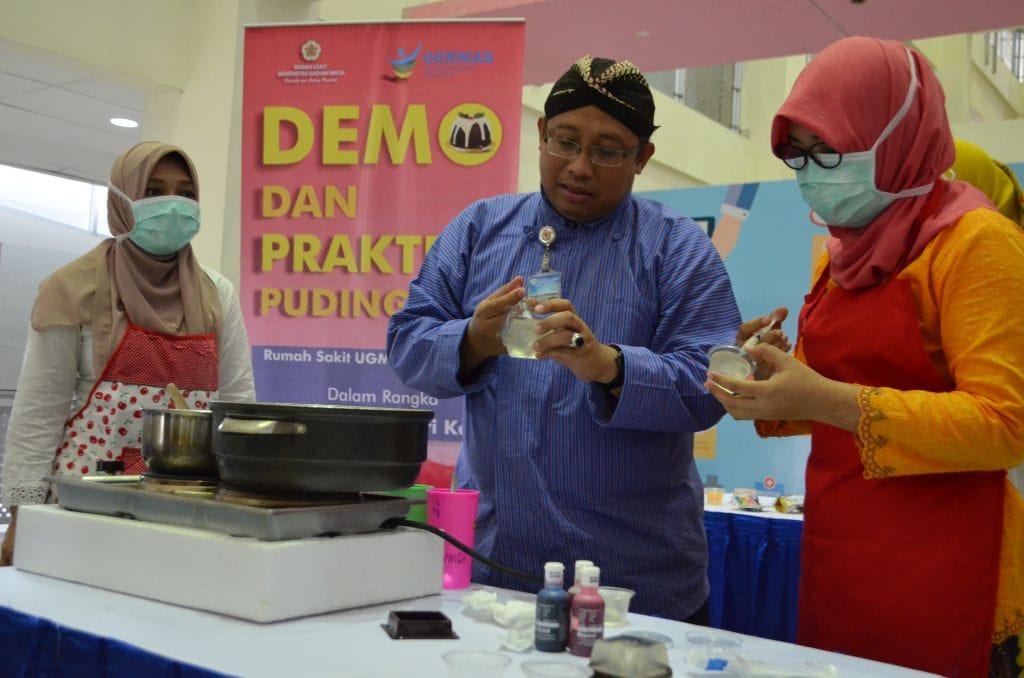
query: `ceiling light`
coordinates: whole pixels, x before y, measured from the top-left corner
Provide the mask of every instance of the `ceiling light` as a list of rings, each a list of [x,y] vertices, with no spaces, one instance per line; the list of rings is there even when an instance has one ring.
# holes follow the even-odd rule
[[[117,117],[113,117],[109,121],[112,125],[125,128],[133,128],[138,127],[139,123],[134,120],[127,118]]]

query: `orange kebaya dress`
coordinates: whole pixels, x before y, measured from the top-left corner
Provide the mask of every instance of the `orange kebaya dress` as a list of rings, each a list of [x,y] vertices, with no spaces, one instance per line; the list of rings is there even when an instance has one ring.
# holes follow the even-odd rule
[[[1024,236],[1012,222],[990,209],[975,209],[938,235],[892,279],[860,290],[846,291],[827,278],[827,257],[820,262],[800,320],[796,356],[826,377],[862,385],[858,398],[861,414],[856,433],[807,422],[757,422],[761,435],[812,434],[812,451],[808,460],[798,642],[948,675],[986,675],[992,646],[1024,646],[1024,523],[1024,500],[1006,479],[1005,470],[1024,461]],[[1012,673],[1019,673],[1024,661],[1016,656]]]

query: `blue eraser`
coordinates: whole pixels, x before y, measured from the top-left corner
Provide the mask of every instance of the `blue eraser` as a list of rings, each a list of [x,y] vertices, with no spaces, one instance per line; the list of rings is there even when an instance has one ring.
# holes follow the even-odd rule
[[[705,670],[712,671],[721,671],[725,669],[728,663],[726,659],[720,658],[712,658],[708,660]]]

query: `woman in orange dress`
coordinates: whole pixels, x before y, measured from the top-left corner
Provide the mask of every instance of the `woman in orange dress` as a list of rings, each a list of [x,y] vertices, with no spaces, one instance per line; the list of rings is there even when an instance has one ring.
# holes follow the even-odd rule
[[[786,340],[777,329],[749,351],[759,364],[758,378],[744,382],[710,372],[707,386],[736,419],[756,419],[760,435],[812,434],[808,460],[797,641],[803,644],[953,676],[1019,676],[1024,614],[1024,501],[1008,481],[1006,470],[1024,461],[1024,316],[1019,308],[1024,292],[1024,233],[972,185],[942,178],[955,156],[941,87],[925,58],[897,42],[855,37],[835,42],[808,63],[773,121],[773,152],[792,168],[814,222],[828,229],[831,238],[799,316],[795,357],[784,352]],[[769,322],[765,317],[744,323],[736,336],[741,342]],[[712,386],[712,380],[738,394],[734,396]]]

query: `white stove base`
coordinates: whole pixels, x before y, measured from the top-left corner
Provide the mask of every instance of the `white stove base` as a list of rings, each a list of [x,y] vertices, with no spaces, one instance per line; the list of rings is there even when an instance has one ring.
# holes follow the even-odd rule
[[[441,592],[444,540],[427,532],[403,527],[390,532],[269,542],[199,530],[70,511],[53,505],[41,506],[26,505],[19,508],[14,563],[18,569],[183,606],[216,612],[259,622],[274,621],[435,594]]]

